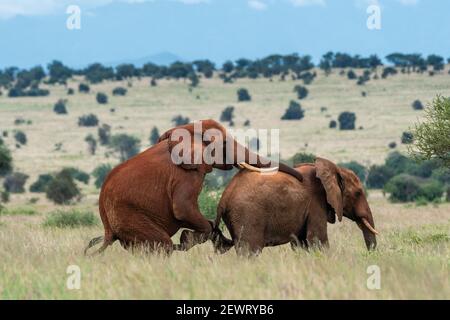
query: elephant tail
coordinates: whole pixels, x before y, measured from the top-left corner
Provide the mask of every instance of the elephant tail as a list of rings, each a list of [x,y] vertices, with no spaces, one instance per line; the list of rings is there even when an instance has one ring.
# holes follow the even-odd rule
[[[213,235],[213,239],[214,247],[215,251],[222,254],[226,252],[232,247],[234,246],[234,241],[229,239],[225,237],[219,227],[222,217],[226,212],[226,208],[224,208],[219,204],[218,208],[217,209],[217,213],[214,225]]]
[[[88,245],[84,250],[84,255],[87,256],[93,256],[101,253],[110,245],[114,242],[114,239],[107,239],[103,236],[101,236],[91,239]],[[103,242],[103,245],[96,251],[88,255],[87,252],[90,248],[100,243]]]

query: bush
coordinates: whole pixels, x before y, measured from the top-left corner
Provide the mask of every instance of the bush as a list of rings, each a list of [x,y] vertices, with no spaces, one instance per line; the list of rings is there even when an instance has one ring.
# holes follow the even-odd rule
[[[90,178],[89,174],[78,169],[76,168],[71,167],[67,168],[64,168],[61,172],[61,174],[67,174],[71,176],[74,179],[85,184],[88,184],[90,179]]]
[[[88,84],[82,83],[80,83],[78,89],[80,93],[88,93],[90,92],[90,88]]]
[[[294,92],[298,93],[297,94],[298,99],[301,100],[307,97],[308,96],[308,92],[307,88],[304,87],[299,85],[296,85],[294,89]]]
[[[157,144],[160,136],[158,128],[155,126],[154,126],[151,131],[149,141],[150,141],[150,145],[154,145]]]
[[[69,204],[71,201],[80,196],[80,192],[68,170],[63,170],[56,175],[49,183],[46,189],[46,194],[47,198],[57,204]]]
[[[46,189],[49,183],[53,180],[53,176],[49,174],[41,174],[40,176],[39,174],[38,180],[33,183],[29,188],[30,192],[35,193],[41,193],[46,192]]]
[[[424,107],[421,101],[419,100],[417,100],[413,102],[412,107],[415,110],[423,110],[424,108]]]
[[[395,151],[395,152],[390,153],[387,157],[385,161],[385,165],[393,171],[394,175],[397,175],[403,173],[407,173],[410,169],[410,168],[416,164],[413,160],[403,155],[399,152]]]
[[[97,142],[93,135],[91,134],[90,134],[85,137],[85,142],[88,144],[88,148],[89,154],[94,155],[95,155],[96,150],[97,146]]]
[[[373,165],[369,170],[367,176],[366,184],[368,188],[373,189],[383,189],[386,184],[395,174],[392,169],[386,166],[381,166]]]
[[[67,92],[68,95],[74,95],[75,92],[73,88],[69,88]]]
[[[125,96],[127,93],[127,89],[122,87],[117,87],[113,89],[112,94],[115,96]]]
[[[97,126],[99,121],[96,115],[92,114],[87,114],[89,115],[84,115],[80,117],[79,116],[78,125],[80,126],[89,127],[93,127]]]
[[[7,175],[11,173],[13,169],[12,158],[11,153],[8,148],[4,145],[0,145],[0,177]]]
[[[8,203],[10,200],[10,193],[8,191],[4,191],[4,190],[0,192],[0,202],[4,203]]]
[[[394,202],[410,202],[414,201],[418,199],[421,193],[421,189],[418,178],[405,174],[401,174],[391,179],[386,185],[384,189],[386,192],[390,193],[390,200]]]
[[[431,202],[432,201],[440,201],[444,193],[444,186],[437,181],[432,180],[425,183],[421,186],[419,197],[421,197]]]
[[[112,136],[110,146],[112,148],[118,153],[119,153],[120,159],[123,162],[139,153],[140,149],[140,139],[124,134],[119,134]]]
[[[446,197],[446,201],[449,202],[450,202],[450,185],[448,188],[447,186]]]
[[[397,143],[396,142],[393,142],[389,143],[388,147],[391,149],[395,149],[397,147]]]
[[[107,145],[110,143],[111,133],[111,128],[108,124],[104,124],[99,128],[98,129],[98,134],[99,140],[101,145]]]
[[[394,177],[386,184],[385,189],[386,192],[390,193],[390,200],[394,202],[398,202],[427,201],[440,201],[444,193],[444,188],[442,184],[434,180],[425,180],[406,174],[402,174]]]
[[[382,78],[385,79],[389,76],[392,75],[396,75],[398,73],[396,69],[392,67],[388,67],[384,68],[384,69],[382,73]]]
[[[313,154],[307,153],[297,153],[292,157],[291,157],[289,162],[290,162],[295,166],[299,164],[308,163],[314,163],[316,158],[317,157]]]
[[[178,115],[172,118],[172,122],[173,122],[175,126],[180,126],[185,125],[190,123],[190,119],[188,117],[184,117],[180,115]]]
[[[403,132],[401,139],[402,144],[412,144],[414,141],[414,137],[412,133],[410,132]]]
[[[357,79],[357,75],[356,74],[353,70],[349,70],[347,74],[347,78],[350,80],[354,80]]]
[[[152,78],[150,82],[150,84],[152,87],[156,87],[157,86],[157,82],[156,79]]]
[[[251,97],[247,89],[243,88],[240,88],[237,92],[238,97],[238,101],[240,102],[251,101]]]
[[[27,137],[25,133],[22,131],[19,130],[15,132],[14,137],[17,143],[18,143],[22,145],[26,145],[27,141]]]
[[[352,171],[358,176],[362,183],[364,183],[366,179],[367,175],[367,171],[365,167],[362,165],[355,161],[350,161],[352,162],[338,164],[340,165],[339,166],[346,168]]]
[[[96,97],[96,101],[100,104],[107,104],[108,102],[108,96],[105,94],[100,92],[98,93],[97,93]]]
[[[3,184],[5,191],[12,193],[21,193],[25,192],[24,186],[26,182],[29,177],[28,175],[18,172],[15,172],[5,177]]]
[[[340,130],[355,130],[355,125],[356,117],[355,113],[349,112],[344,112],[340,114],[338,119],[339,123],[339,126]]]
[[[329,128],[332,129],[338,128],[337,127],[337,122],[335,120],[331,120],[329,124]]]
[[[433,170],[431,178],[434,180],[436,180],[442,183],[442,184],[450,186],[450,168],[440,167],[442,168],[440,168]]]
[[[96,167],[92,173],[95,179],[95,185],[99,190],[102,186],[104,181],[109,173],[112,169],[112,166],[109,164],[103,164],[97,167]]]
[[[225,122],[232,122],[234,117],[233,111],[234,113],[234,107],[232,106],[227,106],[222,112],[220,117],[220,121]]]
[[[56,114],[66,114],[68,113],[66,107],[67,100],[60,99],[57,103],[55,103],[53,110]]]
[[[94,226],[98,224],[98,219],[92,212],[88,211],[83,211],[75,209],[67,211],[58,210],[49,214],[49,215],[44,222],[44,227],[69,228],[73,228],[85,226]]]
[[[301,106],[300,104],[295,101],[291,101],[289,106],[284,115],[282,116],[281,120],[300,120],[304,118],[304,111]]]

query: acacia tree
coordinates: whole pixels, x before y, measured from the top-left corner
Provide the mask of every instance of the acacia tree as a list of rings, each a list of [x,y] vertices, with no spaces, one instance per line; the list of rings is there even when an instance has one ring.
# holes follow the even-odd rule
[[[412,132],[415,138],[414,143],[410,146],[409,151],[415,157],[422,159],[431,159],[436,158],[441,160],[448,166],[450,166],[450,98],[439,96],[437,96],[429,106],[425,110],[426,115],[424,120],[416,124]]]

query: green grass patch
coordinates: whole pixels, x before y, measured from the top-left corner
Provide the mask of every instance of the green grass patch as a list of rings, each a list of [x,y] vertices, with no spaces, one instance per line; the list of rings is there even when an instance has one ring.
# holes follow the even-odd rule
[[[217,207],[221,197],[223,190],[211,190],[203,189],[198,198],[198,203],[200,211],[207,219],[215,219],[216,215]]]
[[[37,215],[38,213],[38,211],[31,207],[16,207],[14,208],[0,207],[0,215],[11,215],[9,216],[20,215],[30,216]]]
[[[73,228],[85,226],[96,226],[99,222],[98,218],[90,211],[85,211],[76,209],[72,209],[67,211],[61,210],[57,210],[49,214],[49,215],[45,220],[43,224],[45,227],[66,228]]]
[[[410,229],[406,231],[400,232],[395,232],[394,237],[398,239],[400,243],[407,245],[415,245],[421,246],[432,245],[436,245],[450,242],[450,236],[447,231],[450,225],[443,225],[441,226],[432,226],[426,227],[421,230],[416,230]]]

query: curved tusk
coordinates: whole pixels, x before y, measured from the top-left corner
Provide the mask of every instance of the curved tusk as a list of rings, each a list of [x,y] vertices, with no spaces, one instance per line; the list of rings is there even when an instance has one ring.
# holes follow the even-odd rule
[[[362,221],[364,224],[369,230],[370,231],[374,234],[377,235],[379,235],[379,232],[372,227],[368,221],[364,218],[362,218]]]
[[[280,169],[277,167],[264,169],[258,168],[244,162],[238,163],[238,165],[241,169],[246,169],[252,172],[265,173],[274,173],[278,171]]]

